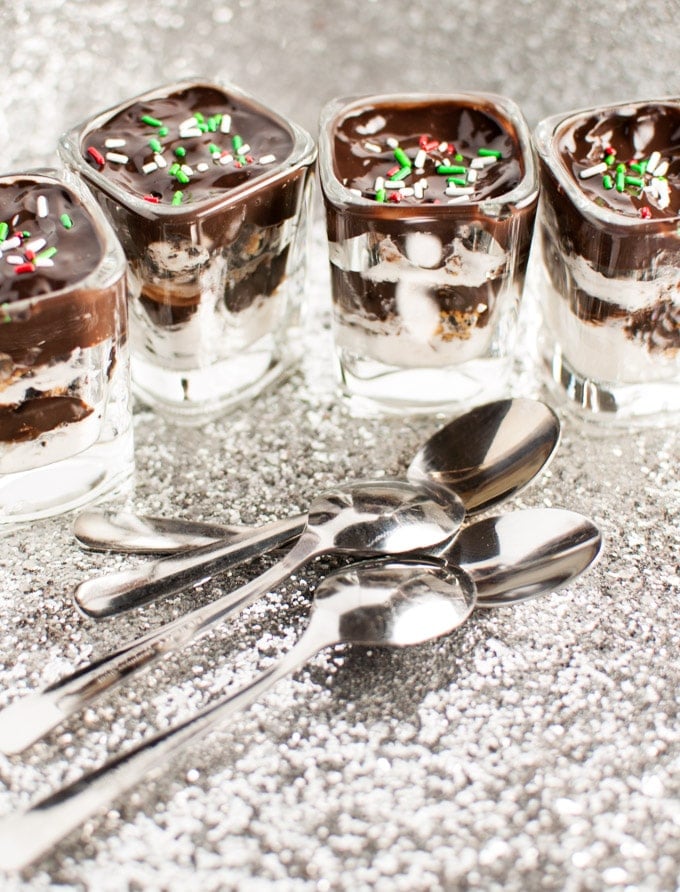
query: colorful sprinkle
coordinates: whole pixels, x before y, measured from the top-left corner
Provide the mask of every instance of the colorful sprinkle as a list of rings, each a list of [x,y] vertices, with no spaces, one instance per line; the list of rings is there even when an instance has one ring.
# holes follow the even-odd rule
[[[105,164],[105,159],[103,155],[93,146],[89,146],[87,149],[87,154],[102,168]]]
[[[161,121],[150,115],[144,115],[140,117],[140,121],[152,127],[158,128],[163,126],[162,121]]]
[[[69,215],[64,212],[60,217],[60,221],[63,227],[67,230],[73,228],[73,222]]]

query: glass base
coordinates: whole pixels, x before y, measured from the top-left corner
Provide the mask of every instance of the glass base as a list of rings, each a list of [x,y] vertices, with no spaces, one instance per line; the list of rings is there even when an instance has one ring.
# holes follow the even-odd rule
[[[339,372],[342,390],[354,414],[373,414],[377,412],[412,414],[450,413],[480,402],[497,399],[506,393],[511,364],[507,357],[471,360],[459,365],[435,367],[397,367],[362,357],[340,348],[338,352]]]
[[[654,381],[620,384],[595,381],[579,373],[569,362],[558,345],[550,346],[544,343],[542,353],[544,368],[551,390],[563,408],[572,415],[587,423],[600,423],[618,427],[645,426],[659,426],[677,423],[680,419],[680,380]]]
[[[17,524],[49,517],[73,510],[113,493],[129,478],[134,469],[133,432],[131,423],[128,428],[111,439],[104,441],[100,440],[77,454],[28,470],[0,475],[0,524]]]
[[[289,373],[299,357],[298,353],[288,349],[285,356],[273,337],[268,335],[234,357],[225,359],[202,368],[186,369],[173,369],[156,365],[138,354],[132,358],[132,374],[133,390],[143,402],[177,424],[191,426],[203,424],[219,416],[235,406],[253,397]]]

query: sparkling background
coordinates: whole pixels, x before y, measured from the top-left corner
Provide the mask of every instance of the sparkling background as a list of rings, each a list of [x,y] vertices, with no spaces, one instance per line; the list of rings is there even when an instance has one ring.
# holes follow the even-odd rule
[[[680,628],[676,607],[680,586],[680,546],[677,430],[596,437],[567,423],[562,445],[546,476],[508,507],[554,505],[586,512],[602,526],[607,548],[598,566],[566,590],[523,605],[476,614],[447,639],[401,652],[336,648],[324,653],[248,712],[173,763],[160,781],[146,784],[68,838],[56,853],[23,875],[0,876],[2,890],[247,890],[676,889],[680,862]],[[99,109],[164,81],[198,73],[232,80],[314,131],[320,104],[334,95],[385,90],[495,89],[516,99],[533,125],[543,115],[600,102],[678,94],[678,2],[503,3],[293,2],[266,0],[142,3],[27,0],[0,6],[5,86],[0,111],[0,149],[4,171],[53,161],[58,133]],[[328,324],[328,283],[321,225],[311,257],[309,345],[303,367],[273,393],[200,431],[177,431],[139,406],[136,416],[138,476],[120,504],[150,513],[255,523],[302,509],[327,484],[377,473],[399,475],[436,420],[352,419],[335,395]],[[322,560],[240,618],[75,718],[22,757],[0,758],[0,816],[9,813],[209,700],[220,687],[270,665],[304,627],[313,582],[333,564]],[[265,559],[204,588],[109,622],[86,621],[71,606],[72,586],[93,572],[133,565],[134,559],[82,553],[74,544],[65,518],[7,534],[0,559],[0,707],[123,641],[252,576],[269,563]],[[529,362],[532,315],[527,307],[524,344],[512,388],[519,393],[538,393]]]

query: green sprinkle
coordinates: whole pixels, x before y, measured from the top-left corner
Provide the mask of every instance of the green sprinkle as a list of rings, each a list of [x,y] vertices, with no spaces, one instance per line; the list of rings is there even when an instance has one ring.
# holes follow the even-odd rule
[[[394,157],[400,165],[402,169],[405,167],[412,168],[412,163],[402,148],[398,147],[394,149]]]
[[[4,313],[3,322],[7,323],[12,321],[11,316],[9,312],[9,303],[3,303],[1,307]]]
[[[71,219],[68,214],[65,213],[60,216],[60,221],[65,229],[70,229],[73,227],[73,223]]]
[[[194,117],[197,123],[200,124],[202,123],[206,120],[201,112],[196,112],[195,114],[194,112]]]
[[[164,137],[168,135],[169,131],[168,127],[166,126],[161,126],[158,130],[158,134],[160,137]]]
[[[639,177],[635,177],[630,175],[625,177],[625,184],[634,186],[639,187],[643,187],[643,180]]]
[[[617,168],[615,183],[617,191],[621,193],[625,190],[625,167],[624,165],[624,170],[620,170]]]
[[[386,190],[384,189],[379,189],[376,193],[376,201],[381,202],[385,202],[386,198]]]
[[[174,192],[171,204],[172,203],[173,206],[177,206],[181,204],[183,200],[183,192],[180,190]]]
[[[152,138],[148,143],[149,147],[151,148],[154,153],[162,153],[162,148],[161,144],[156,138]]]
[[[637,162],[631,162],[629,166],[630,166],[631,169],[637,173],[643,173],[643,168],[641,163]]]
[[[458,165],[446,165],[442,164],[437,166],[436,170],[438,174],[446,175],[447,174],[455,174],[466,173],[466,168]]]
[[[467,186],[467,181],[465,177],[452,176],[447,178],[447,182],[455,185],[462,186]]]
[[[233,136],[232,141],[232,146],[236,154],[243,144],[243,140],[241,136],[237,134]]]
[[[171,176],[175,176],[177,172],[181,169],[179,164],[175,161],[168,169],[168,174]]]
[[[616,172],[617,174],[621,173],[625,174],[626,170],[626,165],[622,163],[618,163],[616,168]]]
[[[412,170],[411,167],[404,166],[389,178],[392,181],[399,181],[404,179],[411,174]]]
[[[214,143],[210,143],[208,147],[209,152],[213,155],[216,154],[221,154],[221,149]]]
[[[608,173],[603,176],[602,182],[603,188],[607,190],[611,190],[614,186],[614,182],[612,178]]]
[[[53,246],[50,246],[38,253],[37,257],[43,259],[48,259],[54,256],[57,252],[57,248]]]
[[[213,116],[208,119],[207,126],[209,132],[216,132],[219,126],[219,121],[216,116]]]
[[[8,235],[9,229],[9,225],[5,222],[0,222],[0,241],[4,241]]]
[[[174,175],[177,181],[185,185],[190,182],[190,178],[183,170],[179,169],[175,173]]]
[[[610,166],[614,164],[615,160],[615,155],[611,154],[607,155],[606,155],[604,159],[604,163],[608,166]]]
[[[489,149],[482,147],[478,149],[478,157],[493,157],[498,160],[502,159],[502,152],[497,150]]]
[[[144,123],[153,127],[162,127],[163,125],[161,121],[149,115],[144,115],[139,119]]]
[[[463,162],[464,160],[464,156],[461,154],[459,153],[454,156],[454,160],[457,162]]]
[[[183,146],[179,146],[174,150],[174,153],[178,158],[182,158],[186,157],[186,150]]]

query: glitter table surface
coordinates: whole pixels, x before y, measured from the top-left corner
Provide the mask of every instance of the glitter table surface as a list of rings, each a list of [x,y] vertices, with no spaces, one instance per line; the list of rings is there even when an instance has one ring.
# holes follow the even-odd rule
[[[556,505],[589,514],[602,528],[606,547],[598,565],[563,591],[517,606],[476,612],[464,626],[444,639],[402,651],[332,647],[246,712],[168,765],[161,778],[142,785],[68,837],[55,852],[25,873],[0,876],[2,892],[48,890],[386,890],[676,890],[680,874],[680,619],[680,495],[677,428],[595,436],[567,420],[560,449],[545,476],[502,509]],[[167,79],[203,72],[233,80],[313,130],[320,102],[335,94],[406,88],[496,89],[516,98],[530,119],[581,105],[677,92],[678,3],[603,3],[576,16],[568,4],[518,4],[463,5],[459,33],[438,5],[413,4],[398,23],[383,21],[390,4],[340,2],[322,9],[309,2],[203,3],[199,22],[195,4],[174,0],[158,8],[114,0],[93,4],[30,1],[0,8],[0,24],[9,43],[0,132],[5,169],[52,161],[56,134],[97,109]],[[273,392],[200,430],[177,430],[139,405],[135,414],[137,475],[115,505],[152,513],[255,524],[302,509],[326,485],[367,476],[402,474],[418,446],[441,422],[433,418],[355,418],[337,397],[332,364],[325,243],[319,221],[311,257],[310,314],[303,366]],[[220,688],[267,667],[290,646],[305,625],[312,586],[336,562],[322,558],[241,616],[68,721],[22,756],[0,759],[0,816],[12,813],[215,697]],[[189,593],[109,621],[86,620],[72,607],[72,587],[92,573],[135,565],[132,557],[83,553],[74,543],[66,517],[6,533],[0,560],[0,706],[49,683],[90,659],[251,577],[272,562],[265,558]],[[533,316],[528,304],[513,393],[540,394],[529,360]],[[405,70],[405,47],[414,53]]]

